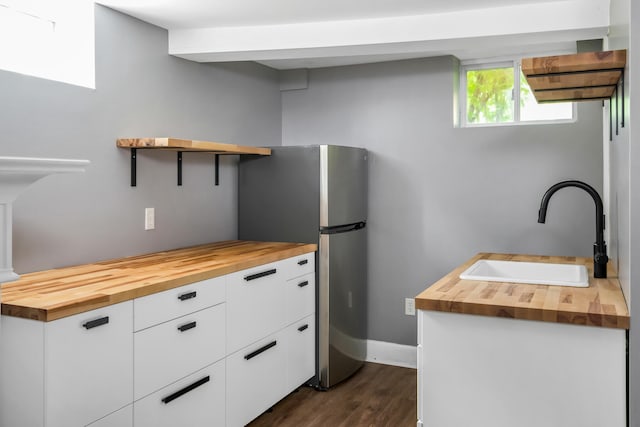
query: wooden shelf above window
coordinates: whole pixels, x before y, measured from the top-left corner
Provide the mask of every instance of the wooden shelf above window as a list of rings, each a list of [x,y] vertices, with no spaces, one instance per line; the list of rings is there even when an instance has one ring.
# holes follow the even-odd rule
[[[626,50],[616,50],[614,51],[592,52],[574,54],[532,58],[526,58],[522,60],[522,70],[538,103],[579,101],[608,99],[612,97],[620,79],[623,78],[624,69],[626,64]]]
[[[137,186],[137,149],[150,149],[172,151],[177,152],[177,185],[182,186],[182,152],[205,152],[215,154],[215,186],[219,185],[219,155],[259,155],[266,156],[271,155],[271,149],[262,147],[242,146],[231,144],[163,137],[161,138],[125,138],[117,139],[116,145],[120,148],[128,148],[131,152],[131,187]]]

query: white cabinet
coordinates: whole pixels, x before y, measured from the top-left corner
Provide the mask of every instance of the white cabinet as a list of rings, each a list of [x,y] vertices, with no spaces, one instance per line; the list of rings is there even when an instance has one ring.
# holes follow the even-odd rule
[[[293,390],[298,387],[313,376],[315,372],[315,351],[310,351],[310,349],[315,349],[315,315],[312,314],[307,317],[295,322],[286,329],[287,355],[287,371],[286,375],[287,387],[289,391]]]
[[[286,326],[286,315],[283,305],[285,298],[285,285],[286,277],[284,273],[285,260],[245,270],[228,275],[226,284],[227,296],[227,352],[232,353]]]
[[[225,360],[218,362],[192,374],[134,403],[134,426],[139,427],[216,427],[225,426]]]
[[[230,354],[227,358],[227,426],[236,427],[245,425],[313,376],[315,372],[315,295],[314,254],[312,253],[229,275],[227,283],[227,350]]]
[[[225,357],[225,303],[214,306],[171,320],[135,333],[134,342],[134,391],[136,400]]]
[[[286,378],[286,368],[287,343],[284,330],[282,330],[246,347],[231,355],[227,359],[227,427],[240,427],[248,423],[288,394],[291,390],[287,389]]]
[[[443,427],[473,426],[478,427],[622,427],[626,426],[625,411],[626,394],[625,330],[608,328],[420,310],[418,314],[418,407],[419,425]]]
[[[2,357],[3,367],[1,426],[57,427],[84,426],[130,404],[133,397],[133,343],[132,334],[133,322],[132,301],[122,303],[48,322],[41,322],[7,316],[2,319],[8,327],[3,330]]]
[[[110,306],[48,322],[4,316],[1,340],[0,427],[163,427],[244,426],[315,374],[315,254],[310,253],[168,290]]]

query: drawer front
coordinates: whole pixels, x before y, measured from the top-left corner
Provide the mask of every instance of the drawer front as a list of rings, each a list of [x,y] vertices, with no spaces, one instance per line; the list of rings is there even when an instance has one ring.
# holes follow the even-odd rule
[[[134,395],[137,400],[224,357],[225,353],[225,304],[220,304],[135,333],[134,342]]]
[[[315,312],[315,273],[312,273],[287,281],[286,286],[287,323],[290,324]]]
[[[103,418],[88,425],[87,427],[133,427],[133,405],[129,405]]]
[[[134,427],[219,427],[225,425],[225,361],[221,360],[138,401],[134,402]]]
[[[282,274],[282,261],[234,273],[228,276],[227,285],[227,352],[232,353],[286,326],[285,295],[285,281]]]
[[[122,303],[52,321],[45,324],[45,417],[48,427],[82,426],[99,419],[131,403],[133,396],[133,307],[131,300]]]
[[[166,321],[171,320],[202,309],[224,302],[225,298],[225,276],[213,278],[139,298],[134,300],[134,330],[138,331]]]
[[[276,403],[287,394],[286,385],[286,344],[284,331],[280,331],[227,357],[227,427],[240,427],[245,425]]]
[[[289,258],[283,261],[287,279],[290,279],[305,275],[315,271],[315,252],[311,252],[306,254]]]
[[[313,314],[293,324],[286,329],[287,351],[287,389],[292,390],[303,384],[315,375],[315,349],[316,345],[315,332],[315,314]]]

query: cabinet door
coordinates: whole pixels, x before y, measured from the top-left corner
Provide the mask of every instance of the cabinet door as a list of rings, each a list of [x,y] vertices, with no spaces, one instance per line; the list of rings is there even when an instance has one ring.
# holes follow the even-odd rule
[[[287,324],[290,324],[315,312],[315,273],[313,272],[288,281],[286,281],[286,288]]]
[[[221,360],[134,403],[134,427],[221,427],[225,425],[225,361]]]
[[[134,396],[135,400],[139,399],[224,357],[225,353],[225,304],[220,304],[135,333],[134,344],[135,349],[134,364]]]
[[[231,274],[227,278],[227,352],[232,353],[286,326],[285,293],[285,281],[283,271],[283,261],[268,264]]]
[[[138,331],[185,315],[224,302],[225,298],[225,276],[205,280],[154,294],[134,299],[134,330]]]
[[[82,426],[99,419],[131,403],[133,396],[133,321],[132,301],[122,303],[45,323],[45,418],[47,427],[59,427]]]
[[[124,408],[113,413],[103,418],[88,425],[87,427],[133,427],[133,405],[129,405]]]
[[[287,351],[287,390],[293,390],[301,385],[315,375],[315,313],[287,327],[286,331]]]
[[[242,427],[268,409],[285,396],[289,392],[286,388],[286,339],[284,330],[257,342],[227,357],[227,427]]]

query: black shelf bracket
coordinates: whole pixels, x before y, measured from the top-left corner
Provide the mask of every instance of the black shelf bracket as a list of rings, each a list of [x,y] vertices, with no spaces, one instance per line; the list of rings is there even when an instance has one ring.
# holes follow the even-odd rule
[[[219,186],[219,154],[215,154],[215,186]]]
[[[130,148],[131,168],[131,187],[136,187],[137,183],[137,148]],[[183,163],[183,151],[177,151],[177,185],[182,187]],[[214,157],[215,182],[215,186],[219,186],[220,178],[219,170],[220,156],[222,154],[216,153]],[[236,154],[235,152],[230,154]]]
[[[131,186],[134,187],[136,186],[136,178],[137,172],[136,167],[137,149],[135,148],[131,148],[130,152],[131,156]]]
[[[621,69],[621,76],[614,89],[613,93],[609,99],[609,111],[610,127],[609,131],[610,136],[609,141],[613,141],[613,128],[614,116],[613,111],[615,107],[615,135],[619,135],[619,127],[624,128],[625,126],[625,90],[624,69]]]
[[[177,154],[177,184],[178,186],[182,186],[182,151],[178,151]]]

